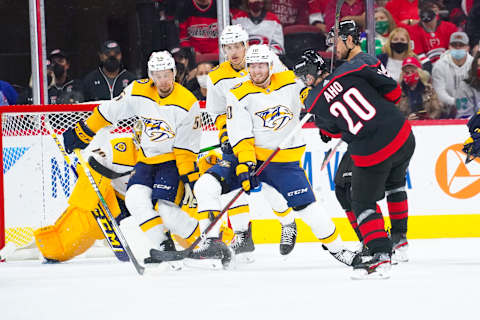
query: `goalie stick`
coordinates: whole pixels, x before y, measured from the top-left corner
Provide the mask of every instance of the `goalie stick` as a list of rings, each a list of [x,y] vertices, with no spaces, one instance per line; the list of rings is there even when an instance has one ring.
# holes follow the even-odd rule
[[[110,219],[111,225],[121,244],[136,270],[139,275],[143,275],[145,268],[139,264],[130,248],[119,227],[108,206],[99,189],[97,184],[94,179],[86,162],[81,154],[80,149],[75,149],[74,151],[83,169],[89,180],[91,185],[98,197],[108,218]]]
[[[95,210],[91,212],[100,229],[101,229],[107,241],[115,256],[121,261],[128,261],[129,257],[121,243],[117,234],[112,226],[112,224],[105,214],[105,212],[100,207]],[[72,171],[78,179],[78,174],[69,156],[66,152],[62,144],[59,139],[54,130],[47,119],[45,117],[44,121],[44,125],[47,130],[55,142],[62,155]],[[100,171],[99,173],[103,175]]]
[[[241,188],[238,193],[233,197],[221,211],[212,221],[203,232],[187,249],[180,251],[162,251],[155,249],[151,249],[150,252],[151,257],[159,260],[166,261],[174,261],[181,260],[188,257],[195,247],[205,238],[208,233],[214,226],[222,217],[233,204],[242,194],[245,191]],[[284,139],[279,145],[262,164],[258,168],[255,172],[253,176],[259,176],[260,174],[271,161],[280,150],[284,143],[288,143],[292,138],[303,126],[309,119],[312,115],[311,113],[307,113],[304,117],[295,127]]]

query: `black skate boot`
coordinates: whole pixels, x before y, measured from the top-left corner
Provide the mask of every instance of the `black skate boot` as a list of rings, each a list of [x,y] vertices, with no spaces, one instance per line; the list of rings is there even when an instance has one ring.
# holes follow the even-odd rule
[[[160,251],[176,251],[175,245],[171,237],[171,236],[170,232],[166,232],[165,234],[167,237],[167,239],[163,241],[160,245]],[[157,259],[153,257],[148,257],[144,259],[144,263],[147,264],[160,263],[164,261]]]
[[[408,241],[406,237],[406,233],[392,233],[391,235],[392,247],[392,264],[396,264],[400,262],[408,262],[408,253],[407,255],[408,247]]]
[[[280,254],[283,255],[287,255],[293,250],[296,243],[297,233],[297,228],[296,223],[294,220],[292,223],[284,225],[282,224],[280,247]]]
[[[354,266],[354,273],[351,278],[355,280],[372,279],[388,279],[390,276],[389,272],[391,268],[391,254],[383,252],[379,252],[374,254],[370,260],[361,263]]]
[[[190,253],[189,258],[202,260],[207,259],[216,259],[221,261],[222,265],[225,269],[229,268],[231,263],[234,256],[234,251],[228,247],[226,245],[220,238],[215,238],[207,238],[200,244],[199,248],[195,249]]]
[[[357,252],[351,251],[347,249],[341,249],[341,250],[337,252],[333,252],[329,251],[327,247],[324,245],[322,245],[323,249],[327,250],[334,258],[348,266],[355,266],[363,262],[360,256]]]
[[[253,252],[255,249],[254,243],[252,238],[251,225],[250,223],[247,230],[248,231],[243,231],[235,232],[235,235],[230,245],[230,246],[234,251],[236,255],[244,253]]]

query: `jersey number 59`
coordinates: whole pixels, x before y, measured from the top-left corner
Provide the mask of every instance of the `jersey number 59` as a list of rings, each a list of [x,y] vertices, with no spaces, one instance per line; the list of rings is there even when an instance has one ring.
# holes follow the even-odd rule
[[[349,131],[355,136],[364,126],[361,120],[355,123],[350,114],[350,110],[354,112],[359,118],[365,122],[370,120],[376,115],[376,110],[364,96],[355,88],[351,88],[343,94],[342,98],[345,104],[339,101],[334,102],[330,107],[330,112],[333,116],[337,117],[342,116],[346,122],[348,126]],[[349,108],[344,105],[346,104]]]

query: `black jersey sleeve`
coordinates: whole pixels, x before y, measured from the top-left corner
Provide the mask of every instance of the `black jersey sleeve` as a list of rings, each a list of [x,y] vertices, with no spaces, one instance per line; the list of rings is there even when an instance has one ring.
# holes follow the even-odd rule
[[[401,89],[397,82],[392,78],[388,75],[386,70],[381,63],[377,69],[369,68],[363,68],[358,71],[359,75],[363,78],[383,96],[387,100],[397,104],[401,97]]]

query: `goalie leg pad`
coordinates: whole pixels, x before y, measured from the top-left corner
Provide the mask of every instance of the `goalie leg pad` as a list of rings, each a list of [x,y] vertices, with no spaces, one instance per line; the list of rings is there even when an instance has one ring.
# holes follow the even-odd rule
[[[61,261],[66,261],[83,253],[92,246],[99,237],[99,231],[101,235],[99,239],[104,238],[90,212],[74,207],[69,207],[60,218],[56,221],[55,225],[45,227],[38,229],[34,232],[37,247],[45,258]]]

